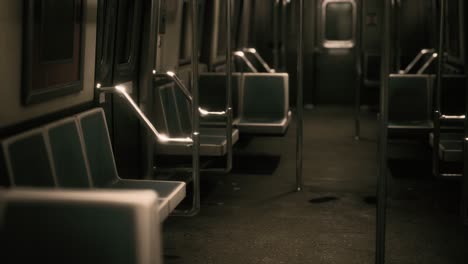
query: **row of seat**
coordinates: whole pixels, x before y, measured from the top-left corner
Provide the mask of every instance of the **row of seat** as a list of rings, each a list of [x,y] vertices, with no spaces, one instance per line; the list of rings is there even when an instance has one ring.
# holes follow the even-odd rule
[[[263,135],[284,135],[289,125],[291,118],[291,112],[289,108],[289,77],[287,73],[234,73],[232,77],[234,125],[238,128],[240,133]],[[226,96],[225,91],[226,82],[224,73],[202,73],[200,76],[200,93],[207,96],[201,96],[200,102],[204,107],[218,111],[225,105]],[[205,124],[210,125],[213,120],[207,120]]]
[[[43,187],[92,189],[96,188],[115,189],[151,189],[159,194],[159,214],[161,223],[185,197],[185,182],[162,181],[125,180],[118,176],[104,113],[100,107],[91,110],[72,116],[8,138],[1,142],[4,158],[4,162],[11,187]]]
[[[232,77],[233,121],[232,141],[234,145],[239,139],[239,134],[274,135],[272,136],[284,135],[289,125],[291,118],[291,113],[289,109],[289,82],[287,73],[234,73]],[[162,114],[155,117],[155,124],[171,137],[189,137],[192,130],[191,123],[191,113],[190,103],[182,91],[172,83],[156,83],[156,111]],[[227,151],[227,144],[225,124],[226,116],[208,116],[202,118],[200,133],[200,156],[224,156]],[[200,98],[200,105],[208,110],[220,112],[226,110],[226,73],[202,73],[199,80]],[[158,142],[155,149],[156,154],[173,155],[189,155],[191,151],[186,144],[180,143],[167,144]]]
[[[438,160],[434,160],[434,171],[435,175],[459,176],[462,173],[449,173],[439,172],[438,163],[463,163],[463,133],[465,109],[465,77],[461,75],[443,75],[441,82],[442,84],[441,91],[436,91],[436,79],[434,75],[411,74],[391,74],[389,80],[389,95],[388,99],[389,107],[389,120],[388,127],[391,135],[407,135],[416,134],[428,136],[429,143],[436,153]]]

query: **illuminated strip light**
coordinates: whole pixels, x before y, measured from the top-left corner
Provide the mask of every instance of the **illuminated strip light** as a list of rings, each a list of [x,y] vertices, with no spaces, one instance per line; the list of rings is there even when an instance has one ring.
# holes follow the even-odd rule
[[[114,87],[102,87],[99,83],[95,86],[99,91],[104,92],[115,93],[121,96],[136,114],[137,116],[154,135],[160,143],[188,143],[190,144],[194,142],[190,137],[182,138],[173,138],[166,135],[158,132],[158,131],[151,122],[146,116],[140,109],[127,92],[126,88],[122,85],[118,85]]]

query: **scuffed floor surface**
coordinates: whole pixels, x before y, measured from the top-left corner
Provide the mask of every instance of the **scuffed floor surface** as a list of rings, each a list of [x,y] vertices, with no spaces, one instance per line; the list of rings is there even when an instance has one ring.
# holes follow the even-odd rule
[[[202,175],[202,210],[198,216],[190,218],[170,217],[163,226],[165,263],[201,263],[205,264],[214,263],[237,264],[241,263],[354,264],[374,263],[375,233],[375,206],[377,135],[376,113],[363,113],[362,139],[358,142],[353,139],[353,125],[352,112],[350,108],[328,106],[306,111],[304,136],[304,191],[299,193],[293,191],[295,187],[295,126],[293,122],[286,137],[243,139],[236,148],[233,172],[228,175]],[[468,264],[468,231],[459,224],[456,195],[448,196],[443,194],[458,189],[453,183],[443,185],[445,190],[434,192],[434,185],[429,175],[415,179],[390,180],[387,263],[410,264],[438,264],[442,263],[459,264]],[[438,200],[440,195],[445,201]]]

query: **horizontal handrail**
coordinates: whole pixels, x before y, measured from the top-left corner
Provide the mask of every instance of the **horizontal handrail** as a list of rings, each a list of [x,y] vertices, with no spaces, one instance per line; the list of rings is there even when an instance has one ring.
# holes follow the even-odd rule
[[[242,51],[245,53],[249,53],[255,56],[255,57],[265,69],[267,72],[274,73],[275,71],[275,70],[271,68],[268,64],[260,55],[255,48],[244,48]]]
[[[164,143],[169,143],[173,142],[182,143],[193,143],[193,141],[190,137],[182,138],[173,138],[163,134],[158,131],[151,122],[141,110],[127,92],[126,88],[122,85],[113,86],[109,87],[103,87],[98,83],[96,87],[99,92],[116,94],[122,97],[126,103],[130,106],[130,108],[133,112],[138,118],[153,134],[158,141]]]
[[[190,92],[186,87],[182,81],[175,73],[171,71],[163,72],[158,72],[155,70],[153,70],[153,75],[156,77],[165,77],[171,79],[182,92],[188,101],[192,103],[193,100]],[[199,107],[199,112],[201,116],[227,116],[226,111],[210,111],[205,109],[201,107]]]
[[[440,120],[465,120],[465,115],[441,115],[440,118]]]

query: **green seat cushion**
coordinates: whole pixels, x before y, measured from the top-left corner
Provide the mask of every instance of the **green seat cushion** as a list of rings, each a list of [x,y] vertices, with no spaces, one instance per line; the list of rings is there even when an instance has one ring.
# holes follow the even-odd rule
[[[55,186],[55,182],[43,134],[41,130],[34,131],[26,136],[22,135],[18,137],[11,139],[11,143],[8,144],[7,151],[11,165],[11,171],[14,185],[18,186],[39,187],[51,187]]]
[[[90,112],[87,112],[77,117],[81,125],[86,153],[93,182],[96,187],[103,187],[112,183],[118,180],[118,176],[113,155],[107,128],[102,110],[101,109],[97,109]]]
[[[410,123],[425,122],[432,119],[432,84],[429,77],[426,75],[391,75],[389,79],[389,123]]]
[[[82,147],[77,126],[75,119],[68,119],[52,127],[48,130],[54,164],[58,185],[63,187],[80,188],[85,188],[91,186],[89,179]]]
[[[287,108],[285,99],[287,95],[285,94],[286,90],[284,84],[284,76],[277,76],[255,75],[251,75],[245,75],[241,107],[242,105],[241,115],[241,119],[254,120],[262,120],[267,119],[270,123],[274,120],[282,120],[286,117]]]

